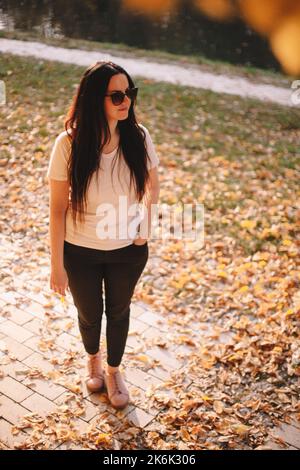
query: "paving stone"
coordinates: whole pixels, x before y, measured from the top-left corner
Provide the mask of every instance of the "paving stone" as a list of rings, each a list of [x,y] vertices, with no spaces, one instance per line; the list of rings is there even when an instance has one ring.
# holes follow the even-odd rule
[[[48,311],[54,312],[64,316],[65,318],[69,318],[76,319],[78,316],[77,308],[76,307],[73,303],[71,298],[67,299],[66,300],[64,304],[56,297],[52,296],[45,305],[45,310]],[[53,304],[51,306],[47,306],[48,302],[49,303]]]
[[[139,348],[143,348],[144,345],[145,347],[145,340],[142,339],[139,333],[131,334],[130,335],[131,331],[130,330],[127,338],[126,345],[126,346],[134,349]]]
[[[0,400],[0,414],[2,418],[3,418],[12,424],[17,424],[21,418],[29,412],[28,410],[14,401],[7,397],[3,395],[1,395]]]
[[[76,433],[78,433],[79,438],[81,437],[80,436],[85,434],[90,429],[91,425],[94,425],[93,421],[97,418],[95,417],[89,422],[84,421],[80,418],[72,419],[71,421],[72,425],[72,429],[74,429]],[[89,448],[83,444],[71,443],[72,442],[67,442],[60,445],[55,449],[58,450],[83,450]]]
[[[32,315],[34,317],[41,318],[39,319],[44,320],[47,309],[41,304],[30,299],[26,298],[23,302],[19,307]]]
[[[43,353],[42,352],[39,347],[39,344],[41,340],[41,336],[36,334],[30,338],[23,343],[24,345],[28,347],[33,351],[38,351],[39,353]]]
[[[90,395],[86,397],[86,400],[90,401],[92,403],[97,406],[98,413],[101,413],[107,411],[109,405],[109,401],[106,390],[102,392],[95,392],[88,394]]]
[[[37,393],[33,393],[30,397],[24,400],[21,404],[26,408],[32,412],[34,412],[38,413],[42,416],[44,416],[48,413],[55,411],[56,407],[55,403],[51,401]]]
[[[75,337],[67,333],[61,333],[56,340],[56,344],[66,350],[70,350],[75,351],[73,350],[79,351],[83,351],[84,349],[83,345],[79,338],[75,338]]]
[[[32,320],[33,317],[27,312],[20,309],[13,305],[8,305],[3,308],[2,313],[2,315],[4,311],[7,319],[10,320],[19,325],[23,325],[27,322],[31,320]]]
[[[14,445],[23,443],[28,437],[27,433],[21,432],[16,435],[12,435],[12,424],[6,421],[5,419],[1,418],[0,421],[0,441],[4,443],[9,449],[14,449]]]
[[[32,315],[30,321],[26,322],[23,326],[30,331],[36,334],[37,335],[41,335],[42,332],[44,327],[44,323],[41,319],[37,318],[33,318],[32,320]]]
[[[165,333],[156,329],[158,328],[149,327],[141,332],[137,331],[132,328],[129,329],[129,334],[127,339],[127,343],[131,348],[136,349],[140,349],[143,351],[152,347],[155,341],[163,339],[165,337]]]
[[[286,422],[286,424],[289,424],[299,429],[300,431],[300,415],[293,414],[289,417],[289,421]]]
[[[181,345],[174,345],[174,348],[172,348],[172,351],[174,351],[174,355],[180,359],[181,357],[184,358],[188,357],[196,353],[197,349],[196,347],[191,347],[183,344]]]
[[[279,445],[281,444],[274,442],[276,441],[269,440],[267,441],[266,441],[264,445],[259,446],[254,449],[255,450],[261,450],[298,450],[298,449],[294,447],[287,444],[283,445]]]
[[[148,327],[148,325],[146,323],[134,318],[130,318],[129,331],[137,331],[137,333],[141,333],[147,329]]]
[[[95,427],[104,433],[107,428],[108,425],[112,431],[113,430],[114,434],[117,435],[119,429],[123,427],[123,425],[122,421],[118,415],[111,413],[111,409],[107,409],[104,411],[99,412],[98,416],[94,417],[90,422],[89,424]]]
[[[51,371],[55,369],[53,365],[39,353],[35,352],[24,360],[22,362],[30,367],[36,367],[46,373]]]
[[[0,365],[0,370],[3,372],[4,376],[9,376],[18,381],[23,383],[23,382],[26,377],[26,371],[30,370],[30,367],[17,360],[13,361],[9,361],[9,357],[7,355],[6,357],[9,362]]]
[[[124,370],[123,376],[125,380],[125,382],[128,382],[136,386],[145,390],[152,384],[157,385],[162,383],[162,381],[157,378],[146,373],[136,368],[132,368],[128,367]]]
[[[147,370],[147,372],[148,374],[158,378],[159,379],[163,381],[168,380],[170,377],[171,373],[173,370],[173,369],[165,364],[163,364],[160,366],[153,367]]]
[[[161,331],[168,332],[169,328],[164,318],[162,318],[158,315],[150,311],[147,311],[140,315],[138,319],[143,322],[146,323],[150,326],[154,327],[160,330]]]
[[[19,293],[15,291],[6,290],[0,293],[0,299],[6,303],[4,304],[11,304],[16,305],[16,304],[22,297]],[[5,287],[4,288],[5,290]]]
[[[0,326],[0,331],[6,335],[16,340],[21,343],[25,342],[28,339],[33,336],[33,333],[23,327],[18,325],[10,320],[6,320],[6,321],[1,323]]]
[[[56,349],[52,349],[48,348],[45,352],[45,346],[43,343],[43,336],[35,335],[27,340],[23,343],[24,345],[29,347],[31,350],[36,351],[40,354],[48,354],[52,355],[56,354],[57,356],[57,353],[63,351],[63,349],[54,342],[52,347]]]
[[[137,406],[131,402],[123,409],[121,409],[119,410],[114,408],[109,404],[108,403],[108,408],[110,413],[115,416],[121,421],[126,418],[126,416]],[[132,391],[132,388],[135,386],[130,385],[132,386],[129,385],[129,391]]]
[[[126,344],[124,352],[125,358],[128,355],[132,354],[133,349],[130,345]],[[124,357],[123,355],[122,361],[124,361]]]
[[[143,351],[148,348],[152,346],[154,340],[160,340],[165,337],[165,333],[160,331],[156,328],[150,327],[149,326],[144,330],[142,332],[137,330],[130,326],[129,330],[129,334],[127,340],[127,344],[134,348],[139,348],[139,347],[143,348]]]
[[[151,392],[149,397],[150,388],[146,391],[132,384],[128,384],[128,388],[130,395],[130,402],[128,406],[125,410],[127,416],[135,407],[142,409],[149,414],[156,416],[160,410],[153,405],[151,399]],[[113,410],[112,412],[114,415],[115,413]]]
[[[182,365],[182,364],[179,360],[175,358],[173,353],[166,350],[162,348],[156,347],[149,349],[144,352],[145,355],[148,355],[160,361],[162,363],[160,364],[165,364],[169,366],[170,368],[175,369],[179,369]]]
[[[134,318],[137,318],[145,312],[145,307],[142,306],[136,303],[132,302],[130,308],[130,316]]]
[[[153,419],[148,425],[144,427],[144,429],[145,431],[158,432],[165,434],[167,429],[166,426],[160,423],[155,419]]]
[[[122,450],[122,445],[119,439],[115,438],[118,437],[118,429],[122,428],[122,423],[118,417],[113,415],[109,411],[103,413],[99,416],[92,419],[89,424],[94,426],[101,432],[107,432],[107,425],[110,426],[111,431],[113,432],[111,448],[113,450]],[[102,424],[105,422],[105,425]]]
[[[4,451],[13,450],[11,449],[10,449],[4,444],[0,441],[0,450],[6,450]]]
[[[27,289],[24,289],[24,294],[30,299],[42,305],[46,304],[49,302],[49,298],[48,297],[42,289],[42,285],[40,286],[39,291],[35,292],[35,288],[33,284],[30,284],[30,286],[27,285]]]
[[[0,392],[17,402],[20,403],[25,399],[30,396],[33,392],[22,384],[16,380],[11,377],[7,376],[0,380]]]
[[[67,442],[67,443],[62,444],[58,446],[55,450],[64,450],[62,451],[71,450],[85,450],[85,447],[82,445],[76,444],[71,442]]]
[[[85,412],[84,414],[80,415],[80,419],[84,421],[88,422],[93,418],[99,414],[99,408],[93,404],[90,400],[82,399],[80,403],[84,406]],[[70,407],[70,409],[76,409],[76,403],[75,399],[73,400],[69,400],[69,394],[70,393],[66,392],[65,393],[56,399],[55,402],[57,405],[68,404]]]
[[[153,416],[143,410],[136,407],[132,412],[127,415],[127,419],[133,424],[138,427],[143,428],[146,426],[154,419]]]
[[[283,423],[278,427],[274,429],[270,432],[271,436],[278,437],[284,440],[284,442],[285,442],[298,449],[300,449],[300,434],[299,429],[291,425],[290,425]]]
[[[77,321],[69,318],[67,319],[63,318],[65,319],[61,319],[54,321],[56,322],[52,322],[51,327],[52,329],[58,332],[58,334],[65,333],[66,333],[76,338],[77,339],[81,339],[80,332]]]
[[[160,340],[165,338],[165,332],[164,332],[161,330],[152,326],[148,327],[142,334],[142,337],[148,340],[157,339],[159,339]]]
[[[23,361],[25,359],[33,353],[33,350],[10,337],[6,336],[3,333],[3,337],[1,339],[5,344],[6,345],[8,350],[8,354],[13,354],[19,361]]]
[[[65,388],[62,386],[54,383],[50,380],[37,378],[25,378],[22,383],[32,390],[34,392],[36,392],[50,400],[54,400],[60,396],[65,392]]]

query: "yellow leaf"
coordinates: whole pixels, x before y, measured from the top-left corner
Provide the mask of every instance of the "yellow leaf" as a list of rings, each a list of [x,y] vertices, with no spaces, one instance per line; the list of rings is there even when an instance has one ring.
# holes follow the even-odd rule
[[[251,427],[241,424],[235,424],[237,425],[233,425],[232,428],[233,432],[241,436],[244,436],[248,434],[251,428]]]
[[[241,221],[240,225],[244,228],[249,229],[253,229],[256,225],[256,221],[252,220],[244,220],[242,221]]]
[[[141,354],[136,356],[135,355],[135,359],[139,360],[147,364],[148,363],[150,362],[148,357],[145,355]]]
[[[202,395],[201,397],[203,401],[212,401],[214,400],[210,397],[206,395]]]
[[[245,285],[243,286],[239,289],[240,294],[241,293],[248,291],[249,287],[247,285]]]
[[[220,271],[217,271],[217,276],[221,277],[226,278],[228,277],[226,272],[222,270],[218,270]]]
[[[105,444],[109,444],[110,442],[110,438],[108,434],[104,433],[99,433],[98,437],[97,437],[95,442],[97,446],[98,445]]]
[[[285,313],[286,316],[290,316],[294,314],[294,310],[292,309],[288,309]]]

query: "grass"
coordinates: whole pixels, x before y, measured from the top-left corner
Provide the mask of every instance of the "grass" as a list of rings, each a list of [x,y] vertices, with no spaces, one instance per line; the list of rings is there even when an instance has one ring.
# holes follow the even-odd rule
[[[300,125],[300,110],[269,103],[214,93],[209,91],[152,81],[137,77],[136,82],[140,89],[136,111],[138,120],[148,126],[161,158],[162,165],[161,169],[162,187],[166,186],[162,193],[162,203],[174,194],[177,199],[193,198],[204,203],[205,209],[210,215],[206,223],[206,236],[213,236],[216,229],[235,240],[238,247],[247,253],[253,253],[267,241],[260,238],[262,227],[274,224],[274,206],[280,206],[282,200],[290,199],[296,203],[299,196],[299,176],[300,160],[299,147]],[[14,139],[18,136],[23,137],[15,149],[18,156],[24,155],[23,146],[27,145],[27,152],[32,155],[37,147],[42,149],[44,157],[39,163],[46,168],[50,151],[55,135],[63,129],[63,119],[84,68],[76,66],[3,54],[1,60],[0,78],[6,82],[7,94],[7,106],[0,108],[0,115],[3,123],[1,131],[4,144],[1,151],[1,158],[10,158],[11,146],[16,146]],[[241,228],[239,221],[249,217],[248,210],[253,211],[258,222],[256,228],[250,231]],[[168,184],[173,177],[178,179],[179,184]]]
[[[211,60],[198,54],[193,54],[187,55],[171,53],[159,50],[137,48],[120,43],[113,43],[93,41],[69,38],[49,38],[41,37],[38,32],[12,31],[0,30],[0,38],[17,39],[27,41],[38,41],[50,45],[68,48],[75,48],[92,51],[97,51],[123,57],[149,59],[161,63],[169,63],[173,64],[194,66],[204,71],[218,74],[222,74],[238,76],[246,78],[252,82],[256,83],[258,82],[270,85],[286,87],[290,87],[291,82],[297,77],[288,77],[283,73],[258,68],[251,66],[237,66],[225,61]]]

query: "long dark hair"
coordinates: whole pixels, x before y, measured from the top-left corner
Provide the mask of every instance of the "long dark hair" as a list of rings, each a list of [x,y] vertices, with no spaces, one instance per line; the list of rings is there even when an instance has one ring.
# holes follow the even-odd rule
[[[64,123],[65,129],[71,141],[71,153],[68,164],[68,172],[71,190],[71,208],[73,224],[77,225],[76,219],[78,213],[80,222],[84,220],[84,205],[86,205],[86,195],[89,183],[94,171],[99,168],[102,149],[109,140],[111,136],[104,109],[104,97],[107,92],[110,79],[113,75],[122,73],[127,76],[130,88],[135,86],[131,77],[121,66],[109,61],[99,61],[87,68],[82,77]],[[145,131],[137,124],[134,109],[136,100],[132,100],[128,113],[128,117],[123,120],[119,120],[117,126],[119,130],[120,138],[116,156],[120,155],[121,150],[130,171],[130,187],[133,182],[138,203],[142,200],[146,190],[146,186],[149,176],[146,160],[149,156],[147,152]]]

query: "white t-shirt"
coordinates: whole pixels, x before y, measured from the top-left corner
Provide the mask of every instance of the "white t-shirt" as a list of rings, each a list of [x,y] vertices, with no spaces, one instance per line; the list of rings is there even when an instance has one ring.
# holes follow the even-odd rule
[[[137,236],[137,230],[140,220],[137,219],[138,211],[138,202],[135,195],[133,182],[130,189],[130,172],[121,151],[118,157],[114,159],[117,149],[107,154],[102,153],[100,166],[99,170],[93,173],[86,193],[87,203],[83,224],[80,223],[79,217],[77,217],[77,229],[73,224],[71,213],[71,203],[69,194],[69,206],[66,213],[66,225],[65,240],[76,245],[103,250],[110,250],[124,247],[130,245]],[[46,176],[55,180],[68,181],[67,166],[71,148],[71,143],[66,131],[62,131],[56,138],[51,154]],[[158,165],[160,161],[156,153],[151,137],[147,128],[141,124],[138,125],[146,131],[146,144],[151,163],[147,158],[147,164],[149,169]],[[111,177],[112,167],[113,172]]]

